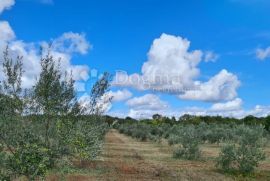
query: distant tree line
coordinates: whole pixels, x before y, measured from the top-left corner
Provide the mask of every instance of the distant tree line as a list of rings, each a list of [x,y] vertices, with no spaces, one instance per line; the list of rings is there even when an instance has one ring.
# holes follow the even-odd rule
[[[143,122],[147,124],[152,124],[157,125],[166,123],[167,124],[173,125],[178,124],[190,124],[197,125],[201,123],[212,124],[212,123],[219,124],[236,124],[255,125],[259,125],[263,126],[266,130],[270,131],[270,115],[266,117],[257,117],[250,115],[240,119],[228,117],[216,116],[198,116],[186,114],[177,119],[174,117],[169,117],[163,116],[159,114],[154,114],[156,115],[153,115],[152,119],[146,119],[138,120],[130,117],[122,118],[107,116],[105,117],[108,124],[111,124],[116,121],[120,124],[122,123],[126,123],[130,122],[131,123],[137,121]]]

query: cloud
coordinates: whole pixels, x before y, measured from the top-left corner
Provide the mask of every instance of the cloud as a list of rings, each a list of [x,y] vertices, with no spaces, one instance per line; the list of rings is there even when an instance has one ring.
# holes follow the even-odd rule
[[[174,85],[176,85],[179,87],[185,87],[192,86],[193,79],[199,75],[199,70],[197,66],[201,59],[202,53],[200,50],[197,50],[189,52],[190,42],[186,39],[165,34],[162,34],[160,38],[155,40],[154,41],[148,54],[148,61],[145,62],[142,67],[142,74],[145,78],[149,80],[150,87],[161,89],[165,88],[169,88]]]
[[[223,103],[219,103],[213,104],[210,110],[215,111],[233,111],[240,110],[242,107],[243,101],[239,98],[238,98],[234,99],[234,100]]]
[[[193,107],[189,107],[178,109],[165,109],[160,111],[148,110],[147,109],[143,110],[138,110],[130,109],[128,113],[128,116],[138,119],[151,118],[153,114],[159,113],[160,114],[164,116],[170,117],[174,116],[174,117],[178,118],[186,114],[198,116],[214,116],[231,117],[241,119],[247,116],[252,115],[258,117],[265,117],[270,115],[270,106],[268,106],[256,105],[254,108],[247,110],[240,108],[235,107],[235,109],[226,107],[223,111],[222,109],[218,110],[213,110],[212,107],[208,108]],[[111,115],[125,117],[120,113],[110,113],[113,114]]]
[[[252,115],[258,117],[265,117],[270,115],[270,106],[266,106],[258,105],[251,109],[246,109],[242,108],[243,102],[241,98],[236,98],[231,101],[220,103],[216,103],[209,107],[191,107],[177,108],[173,108],[166,102],[161,100],[158,96],[151,94],[146,94],[146,95],[128,100],[126,104],[129,106],[129,110],[126,112],[120,111],[116,111],[108,112],[109,115],[123,118],[127,116],[137,119],[141,119],[150,118],[157,113],[169,117],[174,117],[178,118],[186,114],[200,116],[213,116],[232,117],[241,119],[249,115]]]
[[[121,82],[117,79],[115,83],[119,85],[128,86],[132,86],[139,89],[154,89],[160,91],[168,91],[166,90],[178,88],[174,91],[181,92],[184,88],[193,86],[193,79],[197,78],[200,72],[197,66],[201,60],[202,55],[203,53],[199,50],[189,52],[190,43],[188,40],[181,37],[171,36],[173,35],[162,34],[160,38],[155,39],[148,53],[148,59],[143,65],[141,70],[142,74],[133,74],[125,78],[129,79]],[[116,76],[120,76],[124,75],[122,74]]]
[[[204,61],[207,62],[216,62],[216,61],[219,57],[220,56],[212,51],[206,51],[204,55]]]
[[[0,15],[5,9],[9,9],[15,4],[15,0],[1,0],[0,3]]]
[[[241,99],[238,98],[234,100],[223,104],[224,105],[220,104],[219,105],[215,104],[211,107],[209,108],[199,108],[197,107],[187,108],[179,112],[177,112],[178,117],[185,114],[207,116],[205,115],[212,116],[232,117],[241,119],[247,116],[252,115],[258,117],[265,117],[269,115],[270,115],[270,106],[267,106],[257,105],[253,108],[249,109],[244,109],[241,107],[242,103]]]
[[[160,99],[157,95],[153,94],[146,94],[146,95],[139,97],[135,97],[127,101],[126,104],[133,110],[149,110],[156,111],[163,110],[167,108],[168,108],[168,103],[164,101],[160,100]]]
[[[265,117],[269,115],[270,115],[270,106],[268,106],[256,105],[254,109],[250,110],[247,112],[246,111],[246,115],[252,115],[258,117]]]
[[[15,39],[15,34],[11,27],[10,28],[10,24],[6,21],[0,21],[0,40],[2,41],[6,41],[4,42],[10,41],[14,39]]]
[[[129,115],[127,116],[135,119],[150,119],[153,115],[159,113],[159,114],[162,112],[158,112],[153,110],[138,110],[130,109],[127,115]]]
[[[217,74],[208,81],[203,83],[199,82],[195,83],[197,84],[196,89],[192,90],[188,90],[184,93],[178,96],[182,99],[192,100],[207,101],[217,102],[223,100],[227,101],[230,100],[234,99],[237,95],[236,89],[240,86],[240,82],[237,77],[237,76],[231,73],[224,69]]]
[[[82,34],[70,32],[67,32],[60,36],[60,37],[53,40],[52,47],[55,51],[57,51],[70,54],[73,53],[75,53],[86,54],[91,47],[92,47],[86,39],[85,36],[86,35],[82,33]]]
[[[240,84],[237,76],[225,70],[220,71],[217,75],[213,76],[208,82],[202,82],[198,81],[200,74],[200,70],[198,67],[199,63],[202,61],[204,53],[200,50],[196,50],[190,51],[190,41],[181,37],[172,35],[162,34],[160,38],[155,39],[148,53],[148,59],[142,66],[141,74],[136,73],[129,75],[126,72],[118,71],[114,79],[113,85],[116,86],[133,87],[140,90],[151,90],[159,92],[163,92],[176,95],[182,99],[206,101],[225,101],[234,99],[237,95],[236,91]],[[208,61],[218,58],[216,54],[209,51],[205,53],[204,60],[207,56]]]
[[[265,59],[270,57],[270,47],[265,48],[267,49],[262,49],[260,48],[256,49],[256,57],[260,60],[265,60]]]
[[[110,90],[109,95],[112,96],[112,101],[114,102],[118,102],[126,100],[132,97],[132,93],[126,89],[122,89],[124,90],[118,90],[115,92],[111,91]]]
[[[129,107],[130,108],[128,113],[126,114],[130,117],[138,119],[147,118],[151,118],[153,114],[160,113],[160,114],[164,113],[165,115],[165,112],[169,107],[168,103],[164,101],[161,100],[157,95],[151,94],[146,94],[146,95],[139,97],[135,97],[127,101],[126,103]]]
[[[127,103],[130,109],[127,113],[123,114],[123,112],[109,112],[110,115],[115,116],[125,117],[127,115],[133,118],[140,119],[150,118],[157,113],[169,117],[174,117],[178,118],[186,114],[200,116],[213,116],[232,117],[241,119],[249,115],[252,115],[258,117],[265,117],[270,115],[270,106],[256,105],[254,108],[246,110],[242,108],[243,101],[239,97],[231,101],[221,103],[217,103],[207,108],[199,107],[190,107],[180,108],[174,109],[176,108],[171,108],[167,102],[161,100],[158,96],[151,94],[146,94],[146,95],[128,100]]]

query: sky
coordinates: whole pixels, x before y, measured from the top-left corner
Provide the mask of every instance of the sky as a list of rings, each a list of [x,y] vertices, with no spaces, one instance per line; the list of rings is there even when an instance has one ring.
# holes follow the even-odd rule
[[[113,96],[112,102],[104,105],[105,114],[122,117],[147,118],[156,113],[171,117],[178,117],[184,114],[203,115],[217,115],[241,118],[248,115],[262,117],[270,114],[270,76],[269,72],[270,64],[270,1],[266,0],[150,0],[75,0],[0,0],[0,51],[2,52],[8,43],[12,55],[22,55],[24,64],[23,88],[31,88],[37,79],[40,72],[40,47],[46,48],[51,44],[52,54],[57,60],[61,58],[61,71],[73,71],[79,101],[84,104],[87,99],[92,85],[105,71],[112,73],[113,78],[111,89],[103,99]],[[0,69],[0,80],[4,72]]]

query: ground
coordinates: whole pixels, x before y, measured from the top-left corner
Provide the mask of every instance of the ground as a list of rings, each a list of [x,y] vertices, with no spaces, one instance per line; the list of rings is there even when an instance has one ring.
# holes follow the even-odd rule
[[[204,145],[202,148],[204,159],[200,161],[193,161],[177,160],[172,157],[173,148],[164,143],[142,142],[131,138],[119,133],[117,130],[111,130],[106,134],[105,143],[102,154],[98,160],[89,162],[89,161],[82,162],[74,161],[75,167],[69,168],[62,168],[60,169],[46,178],[47,181],[56,181],[60,180],[79,181],[104,180],[115,181],[129,181],[138,180],[142,181],[149,180],[165,180],[194,181],[212,181],[247,180],[270,180],[270,160],[264,161],[260,166],[256,174],[251,177],[245,177],[226,175],[218,171],[215,167],[214,158],[218,155],[219,149],[219,145]],[[269,156],[270,151],[266,150]]]

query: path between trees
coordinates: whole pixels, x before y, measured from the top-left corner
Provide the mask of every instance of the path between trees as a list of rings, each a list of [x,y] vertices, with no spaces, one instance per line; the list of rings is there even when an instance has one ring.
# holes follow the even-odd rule
[[[214,163],[210,161],[191,161],[177,160],[172,158],[172,148],[165,144],[161,144],[150,142],[141,142],[119,133],[117,130],[112,129],[106,134],[105,143],[101,157],[98,161],[90,162],[83,162],[79,167],[89,170],[90,174],[72,174],[68,176],[68,180],[75,181],[101,180],[116,181],[133,181],[137,180],[142,181],[158,180],[201,181],[222,181],[231,180],[231,179],[215,171]]]

